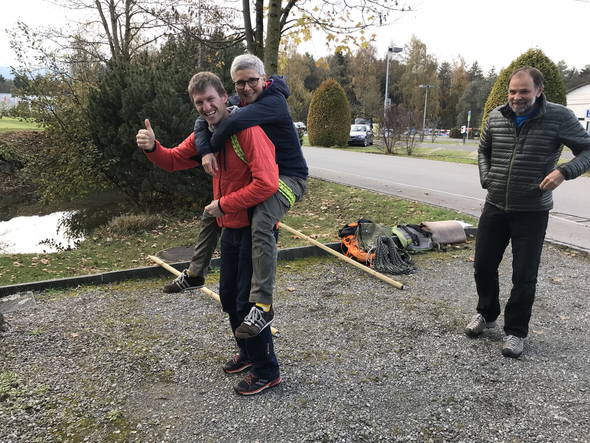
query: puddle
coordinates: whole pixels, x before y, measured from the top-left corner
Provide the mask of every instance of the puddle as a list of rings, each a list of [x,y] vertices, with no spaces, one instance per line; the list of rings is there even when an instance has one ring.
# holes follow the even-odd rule
[[[61,211],[42,216],[23,216],[15,217],[7,221],[0,222],[0,254],[33,253],[48,253],[57,252],[60,247],[66,249],[75,247],[74,240],[66,238],[62,229],[58,229],[60,221],[64,215],[70,214],[69,212]],[[50,244],[40,244],[40,242],[50,240]]]

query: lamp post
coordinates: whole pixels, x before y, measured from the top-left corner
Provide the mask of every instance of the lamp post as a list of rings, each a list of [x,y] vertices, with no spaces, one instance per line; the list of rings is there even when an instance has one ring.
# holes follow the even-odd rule
[[[420,84],[419,87],[425,89],[425,100],[423,116],[423,125],[422,129],[424,135],[425,132],[426,112],[427,108],[428,92],[429,88],[431,88],[435,87],[435,85],[425,84]]]
[[[388,98],[389,78],[389,66],[390,54],[393,55],[393,54],[402,52],[403,48],[391,45],[388,49],[386,56],[386,80],[384,98],[384,116],[386,112],[388,104]]]

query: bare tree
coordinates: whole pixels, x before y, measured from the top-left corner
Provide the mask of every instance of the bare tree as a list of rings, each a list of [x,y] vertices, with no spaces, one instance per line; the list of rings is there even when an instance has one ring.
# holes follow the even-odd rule
[[[350,45],[356,41],[358,46],[365,47],[374,36],[365,37],[365,31],[371,28],[386,26],[391,21],[393,14],[412,9],[396,0],[285,0],[241,0],[241,8],[227,8],[232,12],[240,11],[242,19],[241,24],[234,27],[236,39],[245,39],[248,51],[264,60],[266,71],[270,74],[276,73],[278,68],[278,55],[281,42],[287,37],[297,42],[310,39],[312,30],[321,30],[327,33],[327,40],[338,48],[348,50]]]
[[[415,130],[412,129],[415,122],[415,114],[403,104],[396,104],[388,107],[385,112],[383,120],[381,124],[380,130],[384,145],[385,152],[389,154],[395,154],[396,146],[400,145],[405,142],[407,152],[408,146],[412,147],[408,153],[410,154],[415,144]]]

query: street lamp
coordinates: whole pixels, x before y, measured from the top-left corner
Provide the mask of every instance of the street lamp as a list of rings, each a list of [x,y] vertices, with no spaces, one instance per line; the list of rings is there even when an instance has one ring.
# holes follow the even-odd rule
[[[399,47],[396,47],[392,45],[388,49],[386,56],[386,80],[384,98],[384,115],[385,115],[387,108],[388,104],[389,104],[388,100],[389,68],[389,64],[390,54],[392,55],[396,53],[399,53],[403,51],[403,48]]]
[[[435,85],[424,84],[420,84],[419,87],[425,89],[425,100],[423,116],[423,125],[422,129],[424,135],[425,132],[426,112],[427,108],[428,93],[428,89],[431,88],[435,87]]]

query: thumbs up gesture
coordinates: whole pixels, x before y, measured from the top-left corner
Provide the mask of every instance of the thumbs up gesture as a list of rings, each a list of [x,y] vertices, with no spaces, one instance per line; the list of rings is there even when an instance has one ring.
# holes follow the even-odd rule
[[[141,129],[137,132],[136,139],[137,146],[141,149],[146,152],[152,152],[155,147],[155,135],[150,123],[149,119],[145,119],[145,129]]]

